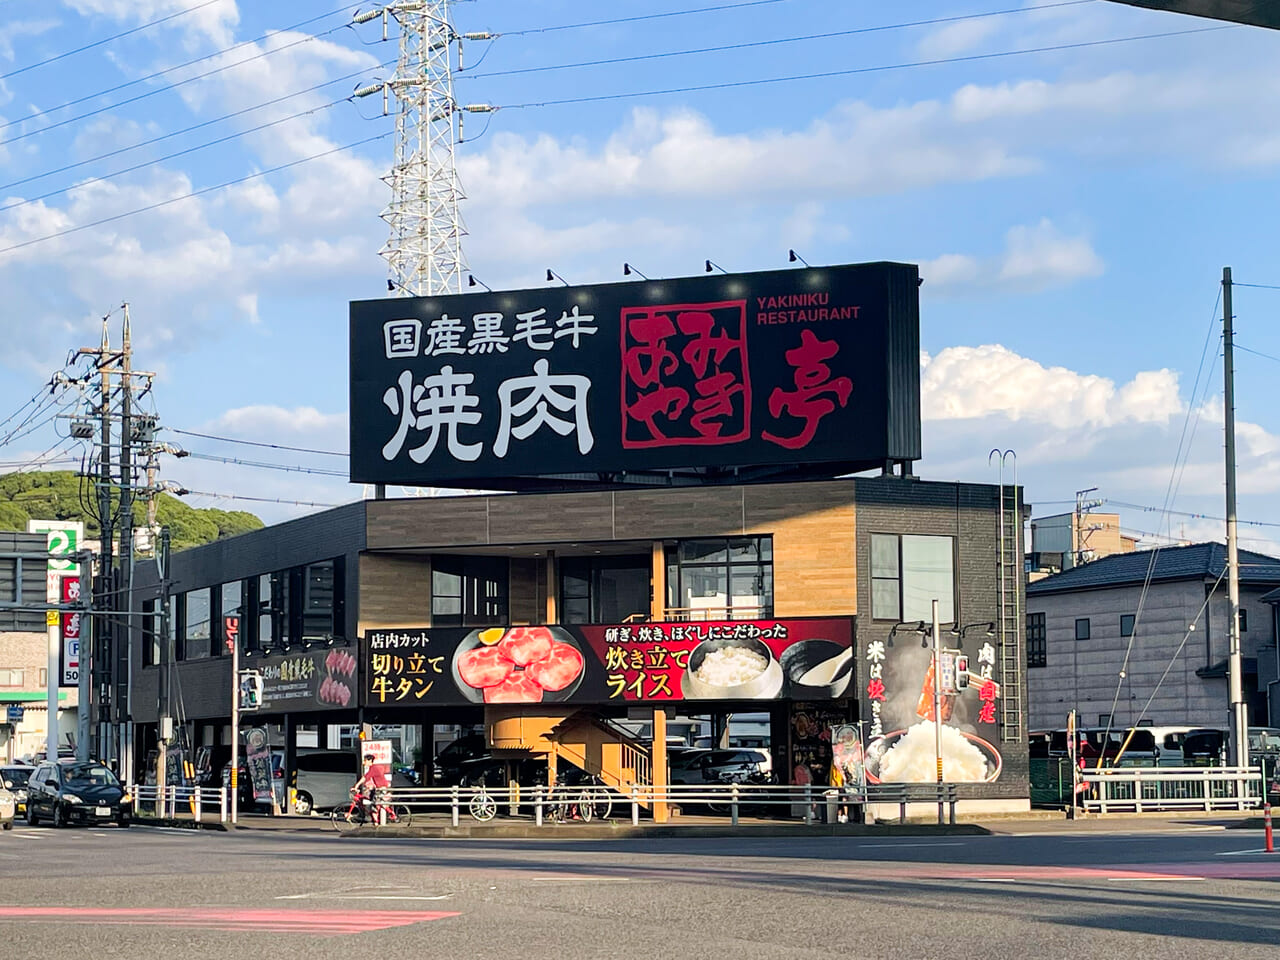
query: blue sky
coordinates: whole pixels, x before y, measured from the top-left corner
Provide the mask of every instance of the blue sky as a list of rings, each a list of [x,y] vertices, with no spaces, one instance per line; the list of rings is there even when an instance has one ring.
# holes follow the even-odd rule
[[[1011,447],[1038,514],[1058,511],[1082,487],[1124,504],[1161,505],[1173,474],[1180,437],[1195,425],[1174,509],[1221,517],[1221,372],[1213,307],[1223,264],[1243,282],[1280,285],[1273,225],[1280,221],[1279,35],[1095,1],[1073,3],[959,0],[897,4],[784,0],[678,16],[651,16],[726,2],[476,0],[454,4],[458,30],[502,33],[494,43],[468,43],[457,100],[503,107],[489,118],[469,116],[459,152],[470,268],[493,288],[538,286],[548,266],[576,283],[619,280],[624,259],[653,277],[698,273],[706,256],[733,271],[784,267],[789,246],[813,263],[892,259],[921,263],[926,478],[994,480],[986,452]],[[332,104],[378,76],[397,51],[376,24],[347,28],[353,8],[329,1],[70,0],[6,9],[0,40],[0,278],[7,292],[0,418],[21,407],[78,346],[96,343],[102,314],[129,299],[139,366],[159,373],[153,396],[165,425],[183,430],[326,450],[345,450],[347,301],[383,295],[384,183],[393,148],[389,137],[141,214],[131,211],[389,132],[376,98]],[[1280,361],[1242,352],[1237,357],[1242,519],[1280,524],[1280,419],[1269,393]],[[212,493],[334,504],[361,494],[338,479],[191,459],[165,461],[164,477]],[[1280,291],[1238,288],[1235,311],[1240,345],[1280,358]],[[176,434],[169,438],[200,454],[341,470],[342,459],[238,446]],[[1219,522],[1122,509],[1130,531],[1220,537]],[[861,69],[857,74],[565,105],[523,104]],[[58,443],[54,424],[8,442],[1,457],[7,470]],[[248,508],[277,520],[307,507],[193,496],[193,504]],[[1246,546],[1280,551],[1280,527],[1245,527]],[[191,11],[45,65],[31,65],[187,9]],[[121,213],[122,219],[49,239],[51,235]],[[99,161],[94,157],[160,137],[167,139]],[[1181,35],[1086,46],[1099,41],[1168,33]],[[632,22],[547,30],[629,16]],[[558,70],[570,63],[649,58]],[[1207,335],[1206,371],[1192,394]]]

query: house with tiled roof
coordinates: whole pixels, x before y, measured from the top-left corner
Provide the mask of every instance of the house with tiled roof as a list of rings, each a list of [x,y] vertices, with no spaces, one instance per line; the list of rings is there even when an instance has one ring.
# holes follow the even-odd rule
[[[1082,725],[1127,725],[1138,723],[1226,727],[1230,721],[1226,672],[1228,645],[1226,547],[1214,542],[1107,556],[1028,585],[1026,622],[1029,720],[1031,731],[1065,727],[1068,712],[1077,709]],[[1280,559],[1241,549],[1239,576],[1244,689],[1252,724],[1268,724],[1267,686],[1277,680],[1276,641],[1272,603],[1280,603]]]

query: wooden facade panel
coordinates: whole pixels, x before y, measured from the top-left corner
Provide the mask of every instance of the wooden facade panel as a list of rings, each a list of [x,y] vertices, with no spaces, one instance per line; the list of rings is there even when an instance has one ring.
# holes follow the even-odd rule
[[[490,499],[488,543],[513,543],[608,540],[613,539],[613,494],[609,492],[594,492],[528,496],[499,496]]]
[[[431,562],[425,557],[400,557],[365,553],[360,557],[359,574],[359,632],[363,635],[367,630],[400,627],[429,626],[431,622]]]
[[[615,539],[662,539],[704,536],[729,536],[741,533],[743,526],[743,489],[739,487],[710,487],[706,488],[684,488],[638,491],[620,491],[615,494]]]
[[[488,504],[492,497],[441,497],[437,498],[374,501],[367,501],[368,524],[367,545],[368,549],[422,546],[446,547],[487,544]]]

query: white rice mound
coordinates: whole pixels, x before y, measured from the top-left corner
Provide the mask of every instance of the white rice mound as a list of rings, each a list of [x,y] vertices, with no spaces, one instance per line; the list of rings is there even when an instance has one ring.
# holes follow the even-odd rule
[[[700,682],[716,686],[733,686],[749,682],[762,674],[768,666],[768,659],[752,650],[736,647],[725,647],[707,652],[693,676]]]
[[[932,721],[924,720],[910,727],[884,754],[879,765],[879,779],[883,782],[927,783],[936,781],[936,758],[935,727]],[[965,738],[957,729],[943,724],[941,741],[945,782],[983,782],[988,775],[987,762],[980,749]]]

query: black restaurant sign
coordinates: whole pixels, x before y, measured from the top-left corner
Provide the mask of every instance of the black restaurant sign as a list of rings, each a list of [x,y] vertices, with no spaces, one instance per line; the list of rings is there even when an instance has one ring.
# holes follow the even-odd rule
[[[912,264],[870,264],[587,286],[352,302],[350,316],[350,476],[354,482],[463,485],[570,474],[615,477],[629,473],[716,467],[831,465],[834,472],[920,458],[918,272]]]

